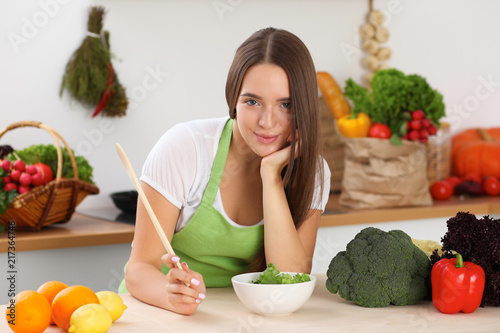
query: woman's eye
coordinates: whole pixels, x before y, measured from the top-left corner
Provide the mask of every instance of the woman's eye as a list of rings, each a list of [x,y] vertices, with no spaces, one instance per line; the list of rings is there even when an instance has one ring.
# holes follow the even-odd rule
[[[286,109],[290,109],[291,108],[291,104],[290,102],[286,102],[282,104],[282,107]]]
[[[250,99],[251,100],[246,100],[245,103],[251,106],[254,106],[258,104],[256,100]]]

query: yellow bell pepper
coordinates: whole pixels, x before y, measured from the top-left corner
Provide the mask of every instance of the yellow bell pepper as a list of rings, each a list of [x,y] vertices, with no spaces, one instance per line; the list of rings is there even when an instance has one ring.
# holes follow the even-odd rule
[[[367,137],[369,129],[371,125],[371,121],[368,115],[361,112],[356,115],[347,115],[340,117],[337,121],[337,126],[340,133],[344,136],[348,138],[354,138]]]

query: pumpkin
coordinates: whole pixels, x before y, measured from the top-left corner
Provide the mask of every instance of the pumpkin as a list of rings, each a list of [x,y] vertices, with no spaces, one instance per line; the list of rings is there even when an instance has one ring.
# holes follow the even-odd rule
[[[451,155],[452,167],[452,173],[460,177],[473,173],[482,176],[491,176],[500,177],[500,128],[493,128],[491,129],[469,129],[453,136],[452,141]]]
[[[351,114],[350,106],[345,98],[343,93],[340,87],[335,80],[329,73],[325,72],[317,72],[317,78],[318,86],[325,100],[327,105],[335,119],[338,119],[343,116]]]

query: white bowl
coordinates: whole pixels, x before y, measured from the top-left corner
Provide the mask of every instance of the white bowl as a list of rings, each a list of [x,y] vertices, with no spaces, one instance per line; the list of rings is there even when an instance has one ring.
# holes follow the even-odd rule
[[[291,284],[255,284],[251,282],[257,280],[261,272],[254,273],[247,273],[234,276],[231,280],[236,294],[242,303],[251,310],[259,314],[269,316],[279,316],[289,314],[299,309],[310,297],[315,287],[316,277],[310,274],[311,281]],[[283,272],[293,276],[298,273]]]

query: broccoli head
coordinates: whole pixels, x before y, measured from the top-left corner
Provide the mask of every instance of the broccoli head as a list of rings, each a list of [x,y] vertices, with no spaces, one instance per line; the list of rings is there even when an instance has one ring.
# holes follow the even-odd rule
[[[431,269],[430,262],[426,254],[412,243],[411,237],[401,230],[393,230],[388,232],[372,227],[367,227],[358,233],[348,244],[345,251],[339,252],[332,260],[327,271],[326,287],[332,293],[337,293],[346,300],[353,301],[364,307],[383,307],[392,304],[400,306],[415,304],[426,296],[427,290],[426,281]]]

